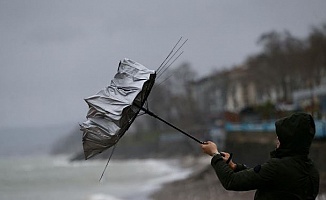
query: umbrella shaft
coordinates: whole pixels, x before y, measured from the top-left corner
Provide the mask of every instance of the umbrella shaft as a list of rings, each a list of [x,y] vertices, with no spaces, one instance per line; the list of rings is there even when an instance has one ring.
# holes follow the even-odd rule
[[[161,121],[175,129],[192,139],[197,142],[201,144],[203,144],[206,142],[203,142],[193,136],[189,134],[177,127],[163,119],[158,116],[149,110],[142,107],[139,108],[147,114],[155,118],[156,118]],[[138,107],[140,106],[135,105]]]

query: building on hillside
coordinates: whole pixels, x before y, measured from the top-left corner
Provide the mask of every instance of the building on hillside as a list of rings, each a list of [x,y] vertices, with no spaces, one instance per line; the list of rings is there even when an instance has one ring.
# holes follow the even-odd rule
[[[314,117],[321,118],[325,120],[326,118],[326,79],[325,77],[320,86],[308,89],[296,90],[298,91],[293,92],[293,102],[295,106],[301,108],[306,111],[310,112],[314,114]]]
[[[198,106],[199,110],[203,111],[208,118],[213,123],[219,119],[223,119],[227,113],[231,114],[236,113],[238,114],[251,108],[258,105],[262,105],[268,103],[276,105],[276,109],[287,111],[302,110],[310,111],[309,109],[309,105],[318,106],[319,114],[326,118],[326,77],[321,85],[312,89],[297,89],[306,87],[303,83],[299,84],[299,78],[297,81],[283,87],[279,84],[275,84],[272,80],[260,77],[258,72],[254,69],[246,66],[237,66],[237,67],[224,71],[214,73],[197,81],[191,82],[191,87],[192,95]],[[312,104],[308,102],[311,102],[312,96],[314,100]],[[292,95],[285,95],[286,92]]]
[[[205,111],[206,115],[210,118],[214,118],[216,114],[224,112],[226,108],[225,107],[227,94],[226,93],[228,81],[227,73],[223,72],[218,72],[191,83],[191,87],[192,95],[198,106],[200,110]]]
[[[226,110],[233,112],[240,112],[240,110],[249,105],[253,105],[256,104],[256,89],[254,82],[250,80],[252,79],[250,77],[251,75],[245,66],[241,66],[233,69],[228,72],[228,80],[229,82],[227,90],[227,95]]]

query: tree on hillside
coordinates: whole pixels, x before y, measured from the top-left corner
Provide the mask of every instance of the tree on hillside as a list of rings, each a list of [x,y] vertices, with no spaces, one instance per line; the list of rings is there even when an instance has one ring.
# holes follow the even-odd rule
[[[174,75],[168,80],[168,85],[171,91],[172,96],[171,96],[169,108],[166,111],[170,112],[172,118],[171,120],[175,122],[182,127],[189,127],[193,125],[203,118],[198,114],[200,113],[191,93],[191,89],[188,84],[195,79],[197,75],[195,71],[191,67],[188,63],[184,63],[170,72]]]
[[[326,24],[325,24],[320,27],[321,28],[315,27],[313,28],[311,33],[310,34],[307,39],[307,46],[308,46],[305,53],[305,62],[306,66],[302,66],[301,70],[307,83],[309,87],[313,87],[320,84],[321,79],[326,73]]]
[[[299,88],[298,81],[298,75],[297,70],[301,61],[300,56],[304,48],[302,41],[296,38],[286,31],[283,33],[278,33],[273,31],[262,35],[259,40],[258,43],[263,45],[263,52],[259,57],[262,62],[263,59],[263,64],[258,67],[263,67],[269,79],[272,79],[273,83],[280,89],[279,93],[282,95],[280,100],[287,101],[291,99],[291,94],[295,89]]]
[[[176,125],[181,128],[190,126],[202,119],[197,108],[196,104],[193,99],[191,93],[188,83],[194,80],[197,75],[188,63],[185,63],[173,69],[168,69],[162,76],[158,76],[156,83],[149,97],[148,102],[150,110],[151,110],[159,116],[168,121]],[[136,125],[137,129],[142,129],[162,131],[169,128],[168,126],[161,122],[148,116],[146,117],[142,117],[136,121]]]

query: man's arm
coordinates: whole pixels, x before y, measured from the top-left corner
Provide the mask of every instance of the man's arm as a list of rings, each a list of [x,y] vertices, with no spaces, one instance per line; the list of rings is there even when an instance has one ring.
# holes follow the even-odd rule
[[[247,169],[247,166],[246,165],[233,162],[232,156],[233,155],[226,152],[221,152],[222,157],[223,159],[234,172],[237,172]]]
[[[264,165],[258,167],[260,167],[259,171],[252,169],[248,169],[245,165],[239,164],[235,164],[235,169],[231,169],[232,167],[225,163],[223,157],[218,151],[216,145],[212,142],[208,142],[202,145],[203,152],[209,155],[213,156],[211,162],[217,176],[225,189],[229,190],[242,191],[257,189],[267,184],[272,180],[274,175],[273,164],[267,163]]]
[[[223,157],[222,158],[228,165],[232,170],[236,172],[247,169],[246,165],[234,163],[232,159],[232,155],[226,152],[219,152],[217,147],[216,144],[210,141],[209,141],[204,144],[201,145],[203,152],[211,156],[213,156],[217,154],[219,154]]]

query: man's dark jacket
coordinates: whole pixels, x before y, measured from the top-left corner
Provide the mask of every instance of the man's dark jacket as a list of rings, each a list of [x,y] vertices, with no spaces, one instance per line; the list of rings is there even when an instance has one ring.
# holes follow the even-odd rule
[[[310,147],[315,134],[315,125],[313,119],[309,114],[302,113],[298,113],[279,120],[275,122],[276,132],[281,145],[275,151],[271,152],[271,159],[265,163],[252,168],[248,168],[241,164],[237,164],[236,170],[232,171],[219,154],[212,158],[211,163],[218,177],[225,189],[237,191],[257,190],[255,194],[255,199],[259,200],[263,199],[270,200],[287,200],[298,199],[302,200],[311,199],[315,199],[318,193],[319,187],[319,174],[313,163],[308,157]]]

